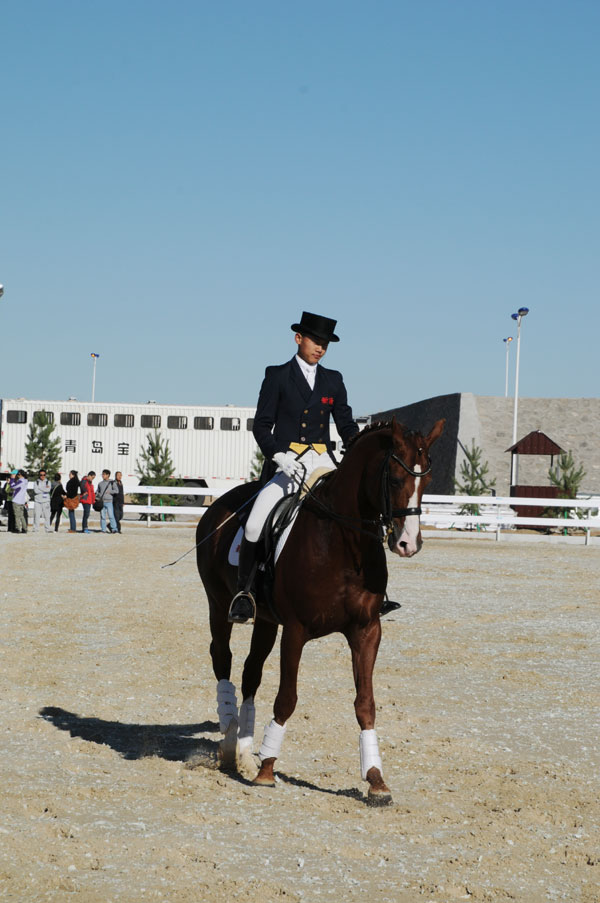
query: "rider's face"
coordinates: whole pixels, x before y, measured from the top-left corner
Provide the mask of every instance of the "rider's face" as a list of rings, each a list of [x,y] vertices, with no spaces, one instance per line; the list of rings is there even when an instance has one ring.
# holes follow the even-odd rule
[[[324,340],[296,333],[295,340],[298,346],[298,354],[302,360],[309,364],[317,364],[325,354],[328,347],[328,342]]]

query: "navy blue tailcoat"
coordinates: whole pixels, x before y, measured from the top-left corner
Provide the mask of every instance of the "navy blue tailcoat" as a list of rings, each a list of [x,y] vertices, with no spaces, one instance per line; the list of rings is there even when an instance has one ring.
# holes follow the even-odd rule
[[[291,442],[307,444],[324,443],[331,455],[333,450],[330,435],[330,419],[332,415],[344,445],[359,431],[347,401],[347,392],[340,372],[317,365],[315,386],[311,389],[295,358],[281,365],[267,367],[258,400],[253,429],[254,436],[268,464],[275,453],[287,451]],[[273,469],[266,467],[262,478],[271,477],[265,471]]]

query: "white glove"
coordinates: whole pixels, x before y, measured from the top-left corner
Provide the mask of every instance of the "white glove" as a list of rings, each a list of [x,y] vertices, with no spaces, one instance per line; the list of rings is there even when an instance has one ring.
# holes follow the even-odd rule
[[[297,475],[301,475],[304,469],[292,450],[287,452],[278,452],[273,456],[273,460],[278,466],[276,471],[282,471],[288,478],[292,478]]]

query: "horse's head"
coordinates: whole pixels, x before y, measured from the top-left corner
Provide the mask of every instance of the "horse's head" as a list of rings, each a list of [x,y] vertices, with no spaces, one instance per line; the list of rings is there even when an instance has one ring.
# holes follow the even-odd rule
[[[420,529],[420,506],[423,493],[431,478],[430,448],[443,431],[445,419],[438,420],[427,436],[408,430],[393,418],[391,422],[372,423],[350,440],[343,461],[329,483],[329,491],[337,495],[334,506],[352,520],[353,515],[353,503],[357,502],[359,516],[364,524],[382,524],[388,529],[388,547],[401,557],[411,557],[420,550],[422,543]],[[351,492],[349,488],[354,482],[358,492]]]
[[[382,468],[382,513],[389,529],[388,546],[391,551],[402,557],[411,557],[419,551],[422,545],[420,526],[420,507],[423,493],[431,478],[431,462],[429,452],[430,448],[443,431],[445,419],[438,420],[426,438],[417,432],[408,431],[393,418],[391,425],[391,447],[385,455]]]

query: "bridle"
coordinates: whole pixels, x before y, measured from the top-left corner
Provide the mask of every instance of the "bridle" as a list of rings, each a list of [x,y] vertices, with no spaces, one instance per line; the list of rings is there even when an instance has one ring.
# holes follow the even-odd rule
[[[422,471],[414,471],[397,455],[390,448],[383,459],[381,473],[381,513],[377,519],[355,518],[351,516],[338,514],[312,491],[314,487],[308,489],[307,496],[324,514],[333,520],[367,535],[374,536],[370,531],[363,529],[360,525],[374,525],[383,531],[383,538],[394,531],[394,519],[421,514],[421,507],[393,508],[391,497],[391,488],[401,484],[402,480],[393,476],[390,471],[390,462],[394,459],[411,477],[423,477],[430,473],[433,465],[428,454],[426,468]]]
[[[393,519],[415,515],[420,516],[422,512],[421,507],[393,508],[391,498],[391,487],[401,485],[402,480],[391,475],[390,468],[390,463],[392,459],[401,466],[411,477],[422,477],[430,473],[432,466],[430,458],[427,454],[427,467],[421,471],[412,470],[403,460],[390,449],[387,453],[382,464],[381,493],[382,524],[389,532],[393,527]]]
[[[414,515],[421,515],[421,507],[405,508],[393,508],[391,501],[391,487],[400,485],[402,481],[390,474],[390,461],[394,459],[411,477],[422,477],[430,473],[432,467],[431,458],[427,454],[427,465],[424,471],[414,471],[398,456],[390,449],[386,454],[382,463],[381,482],[381,515],[376,519],[355,518],[351,516],[342,515],[335,512],[313,492],[313,487],[308,488],[307,497],[327,516],[333,520],[359,532],[371,538],[383,539],[394,531],[393,519]],[[256,499],[263,487],[261,487],[197,544],[170,563],[160,566],[164,568],[175,565],[185,557],[207,541],[244,508]],[[362,528],[362,524],[376,526],[383,532],[383,536]]]

